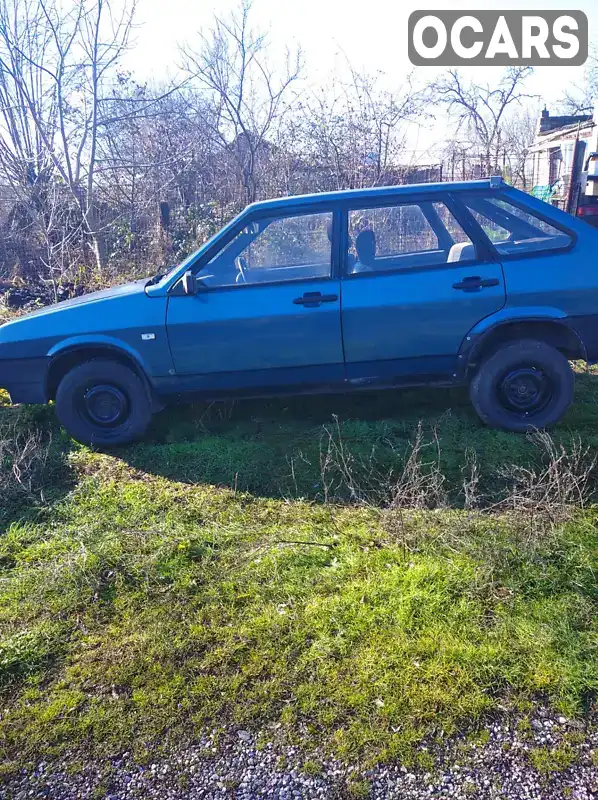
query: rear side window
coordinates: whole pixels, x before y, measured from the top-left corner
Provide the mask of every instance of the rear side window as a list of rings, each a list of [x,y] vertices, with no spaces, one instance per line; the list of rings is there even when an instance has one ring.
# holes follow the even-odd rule
[[[404,270],[450,263],[476,260],[476,251],[474,245],[443,202],[423,202],[417,203],[350,210],[349,215],[349,247],[347,269],[348,273],[357,273]]]
[[[440,202],[435,202],[431,204],[439,218],[443,226],[447,231],[450,237],[451,245],[456,244],[471,243],[471,241],[459,223],[444,203]]]
[[[462,198],[465,204],[491,241],[499,254],[516,256],[527,253],[540,252],[566,248],[570,245],[572,240],[570,235],[538,217],[530,211],[524,210],[501,198],[476,195]]]

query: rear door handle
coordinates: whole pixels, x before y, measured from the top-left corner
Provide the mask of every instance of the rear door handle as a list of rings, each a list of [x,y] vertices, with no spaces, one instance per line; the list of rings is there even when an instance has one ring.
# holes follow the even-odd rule
[[[498,278],[493,278],[483,279],[479,276],[468,276],[461,281],[453,284],[454,289],[465,291],[476,291],[482,288],[497,286],[501,283]]]
[[[320,292],[306,292],[303,296],[293,299],[293,303],[299,305],[303,305],[306,307],[317,307],[326,302],[334,302],[338,300],[338,295],[330,294],[323,294]]]

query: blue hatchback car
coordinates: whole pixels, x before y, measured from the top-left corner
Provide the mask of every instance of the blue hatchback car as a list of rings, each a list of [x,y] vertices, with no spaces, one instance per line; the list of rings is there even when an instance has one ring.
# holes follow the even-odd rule
[[[185,261],[164,275],[76,298],[35,312],[0,327],[0,385],[8,390],[14,402],[45,403],[55,399],[58,418],[76,440],[99,446],[123,444],[143,435],[154,411],[173,400],[325,392],[412,385],[468,385],[474,408],[485,423],[514,432],[556,424],[573,399],[574,381],[570,359],[598,360],[598,230],[493,178],[481,181],[388,187],[282,198],[253,204]]]

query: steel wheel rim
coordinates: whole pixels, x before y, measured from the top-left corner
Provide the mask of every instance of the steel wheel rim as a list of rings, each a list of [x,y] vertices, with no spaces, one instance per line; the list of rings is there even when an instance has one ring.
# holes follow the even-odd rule
[[[81,399],[80,411],[86,420],[99,427],[107,429],[115,428],[125,420],[129,413],[129,402],[126,394],[119,387],[109,384],[101,384],[86,389]]]
[[[529,418],[538,414],[546,408],[553,399],[555,390],[554,383],[544,370],[533,366],[520,366],[510,370],[500,377],[497,385],[499,401],[503,409],[512,415],[522,418]]]

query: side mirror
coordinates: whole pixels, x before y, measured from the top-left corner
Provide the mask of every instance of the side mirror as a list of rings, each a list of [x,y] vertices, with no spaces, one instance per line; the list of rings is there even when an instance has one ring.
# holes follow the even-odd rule
[[[185,295],[196,295],[198,288],[198,284],[197,279],[195,273],[191,270],[187,270],[184,274],[182,280],[183,287]]]

